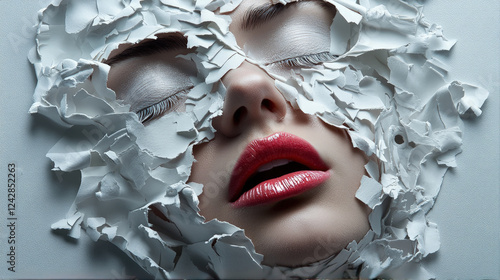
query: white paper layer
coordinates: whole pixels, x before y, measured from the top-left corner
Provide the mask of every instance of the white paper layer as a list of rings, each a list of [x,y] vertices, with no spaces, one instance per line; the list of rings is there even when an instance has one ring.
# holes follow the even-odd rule
[[[437,226],[426,218],[438,194],[446,171],[456,166],[455,157],[461,150],[461,117],[478,117],[488,92],[479,87],[454,81],[439,61],[433,58],[433,51],[450,51],[455,42],[444,37],[440,26],[426,22],[417,1],[345,0],[328,0],[339,12],[332,25],[331,50],[342,53],[338,59],[313,69],[304,69],[287,77],[279,77],[263,65],[276,78],[276,85],[293,107],[318,116],[326,123],[348,130],[353,146],[363,150],[370,159],[356,197],[371,208],[370,221],[371,229],[359,243],[353,241],[340,253],[322,261],[298,268],[262,266],[262,256],[256,253],[251,242],[239,228],[225,222],[214,220],[207,222],[198,214],[198,197],[203,186],[187,183],[193,162],[192,146],[215,137],[211,120],[220,114],[225,94],[220,78],[246,60],[253,62],[236,44],[234,37],[229,31],[230,16],[215,13],[232,11],[240,2],[236,0],[94,1],[57,0],[40,12],[36,50],[29,56],[39,78],[30,113],[40,113],[59,125],[72,128],[46,155],[54,162],[54,169],[66,172],[80,170],[83,178],[73,206],[63,219],[51,225],[55,229],[67,230],[70,237],[78,238],[82,228],[94,240],[107,240],[119,247],[155,278],[282,278],[390,277],[392,271],[404,268],[419,270],[418,262],[440,247]],[[101,62],[121,44],[138,42],[168,32],[182,32],[196,52],[185,56],[196,64],[199,76],[191,78],[195,86],[188,94],[186,112],[170,114],[145,127],[123,102],[116,99],[114,92],[106,87],[109,66]],[[424,270],[415,274],[428,276]]]

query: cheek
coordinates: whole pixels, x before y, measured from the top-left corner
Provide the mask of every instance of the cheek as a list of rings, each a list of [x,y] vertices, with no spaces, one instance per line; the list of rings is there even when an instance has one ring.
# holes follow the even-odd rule
[[[324,124],[324,127],[327,134],[317,138],[326,140],[317,142],[321,147],[321,151],[331,167],[332,174],[330,178],[327,194],[321,199],[321,203],[327,208],[335,212],[339,213],[338,217],[345,220],[346,224],[357,225],[355,226],[362,229],[357,232],[363,232],[368,226],[367,217],[370,212],[370,208],[355,197],[356,193],[359,189],[362,177],[368,175],[365,166],[368,162],[368,158],[365,153],[360,150],[353,147],[349,136],[346,131]]]
[[[355,197],[360,185],[363,176],[368,176],[365,166],[368,162],[366,154],[359,150],[352,147],[350,140],[345,140],[345,147],[339,146],[336,152],[339,152],[339,156],[333,160],[335,160],[333,167],[333,185],[335,186],[338,193],[336,196],[346,199],[338,202],[348,211],[353,211],[353,216],[362,217],[358,221],[362,222],[367,219],[365,216],[370,212],[370,208]]]
[[[200,213],[208,220],[218,217],[219,215],[220,206],[226,203],[227,194],[224,191],[225,187],[229,181],[231,175],[232,167],[231,163],[224,160],[227,156],[222,155],[221,152],[217,153],[217,144],[212,141],[210,142],[201,144],[194,147],[193,152],[195,158],[195,162],[193,165],[189,181],[203,184],[203,191],[199,197],[200,205],[199,203]]]
[[[362,175],[366,174],[364,166],[368,162],[368,158],[365,153],[358,149],[354,148],[350,137],[345,129],[337,128],[321,122],[321,129],[316,129],[316,131],[322,132],[312,139],[325,159],[332,168],[338,178],[344,179],[347,181],[357,181],[357,185],[358,187]]]
[[[337,164],[337,170],[342,173],[338,176],[344,180],[344,181],[349,183],[350,187],[348,188],[350,193],[356,192],[359,187],[363,175],[368,175],[364,166],[368,163],[368,159],[362,151],[352,148],[352,146],[345,147],[349,151],[345,153],[338,159],[342,162]]]

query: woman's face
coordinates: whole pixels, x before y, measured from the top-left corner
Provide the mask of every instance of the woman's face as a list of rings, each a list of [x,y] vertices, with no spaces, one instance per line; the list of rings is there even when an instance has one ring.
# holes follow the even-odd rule
[[[216,219],[228,222],[244,229],[246,234],[253,242],[257,252],[264,255],[264,263],[268,265],[298,266],[320,260],[337,253],[353,240],[360,240],[369,229],[368,207],[356,199],[355,195],[365,171],[366,158],[362,152],[353,148],[350,139],[344,130],[326,125],[316,117],[292,108],[275,86],[274,75],[288,76],[297,66],[292,61],[330,52],[330,28],[336,10],[318,1],[303,1],[285,5],[271,5],[265,0],[246,0],[231,15],[232,21],[230,28],[240,46],[252,61],[257,61],[259,65],[246,61],[237,68],[229,71],[221,80],[227,90],[222,115],[214,119],[215,137],[212,141],[194,147],[195,162],[189,181],[204,184],[204,192],[199,196],[201,213],[207,220]],[[135,56],[124,56],[112,63],[108,85],[143,118],[157,118],[156,111],[162,111],[153,104],[159,104],[180,110],[187,91],[193,87],[189,77],[195,75],[196,71],[193,64],[175,56],[188,52],[180,43],[173,46]],[[182,40],[173,35],[165,41]]]

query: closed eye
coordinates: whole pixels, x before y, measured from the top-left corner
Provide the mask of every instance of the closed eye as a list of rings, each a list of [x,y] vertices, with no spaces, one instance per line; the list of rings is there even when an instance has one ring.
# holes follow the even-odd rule
[[[160,117],[176,108],[187,96],[188,90],[184,90],[176,93],[154,104],[142,109],[138,110],[136,113],[138,116],[140,122],[145,123],[149,122],[155,119]]]
[[[319,65],[325,62],[329,62],[333,61],[339,57],[338,55],[334,55],[329,52],[322,52],[320,53],[303,55],[285,59],[278,61],[265,64],[265,66],[272,66],[295,67],[312,67],[316,65]]]

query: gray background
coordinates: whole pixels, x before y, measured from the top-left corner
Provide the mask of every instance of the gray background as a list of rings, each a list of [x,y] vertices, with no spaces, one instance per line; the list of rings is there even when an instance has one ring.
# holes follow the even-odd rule
[[[147,276],[115,247],[104,242],[93,243],[84,233],[78,241],[72,241],[50,230],[50,225],[65,216],[77,191],[78,176],[63,175],[69,183],[62,184],[60,175],[49,172],[52,164],[44,155],[60,137],[63,131],[45,123],[44,117],[30,116],[27,112],[30,106],[35,82],[34,73],[25,56],[32,45],[36,12],[48,1],[16,0],[0,0],[0,181],[0,274],[0,278],[97,278],[120,279]],[[453,78],[480,85],[490,90],[491,95],[484,107],[484,113],[478,120],[465,120],[464,137],[464,151],[458,158],[458,167],[448,173],[435,206],[429,215],[430,219],[439,225],[442,245],[440,251],[427,259],[423,264],[440,279],[446,278],[473,279],[500,279],[500,150],[499,114],[500,64],[500,2],[496,0],[471,1],[467,0],[426,1],[424,12],[429,21],[441,24],[448,38],[459,39],[450,55],[442,55],[441,59],[449,65]],[[7,206],[7,165],[10,161],[17,164],[17,195],[16,274],[7,270]]]

